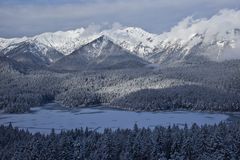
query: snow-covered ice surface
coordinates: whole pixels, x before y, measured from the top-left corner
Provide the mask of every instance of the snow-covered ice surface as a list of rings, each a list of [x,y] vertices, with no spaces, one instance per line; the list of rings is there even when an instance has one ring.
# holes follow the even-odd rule
[[[56,132],[83,127],[83,128],[87,127],[90,129],[94,129],[101,132],[106,128],[110,128],[114,129],[119,128],[133,128],[135,123],[140,127],[148,127],[152,128],[156,126],[167,126],[175,124],[181,126],[185,124],[190,126],[194,123],[201,125],[207,124],[211,125],[216,124],[220,122],[229,120],[231,116],[227,114],[213,113],[196,112],[186,111],[179,111],[147,112],[136,112],[119,110],[107,108],[102,106],[89,108],[75,109],[68,110],[55,103],[51,103],[40,107],[36,107],[31,109],[31,113],[19,114],[8,114],[0,113],[0,124],[8,125],[11,122],[13,126],[21,128],[26,129],[33,133],[39,132],[49,134],[52,128],[54,128]]]

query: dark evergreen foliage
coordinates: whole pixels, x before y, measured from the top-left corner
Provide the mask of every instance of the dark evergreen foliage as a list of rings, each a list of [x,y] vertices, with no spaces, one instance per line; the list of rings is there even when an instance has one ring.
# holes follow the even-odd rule
[[[177,67],[164,67],[156,69],[152,68],[131,69],[115,70],[97,70],[78,72],[55,72],[47,70],[39,70],[31,71],[27,70],[23,72],[15,69],[15,63],[6,61],[8,67],[0,67],[0,109],[4,109],[7,112],[26,112],[32,107],[53,101],[55,101],[69,107],[80,107],[90,105],[98,105],[103,103],[107,103],[114,107],[122,108],[130,110],[140,110],[149,111],[179,109],[203,110],[226,111],[240,111],[240,66],[239,59],[235,61],[228,61],[219,63],[211,62],[203,64],[193,65],[188,64]]]
[[[50,160],[65,159],[98,159],[105,160],[130,159],[143,160],[154,159],[191,160],[228,160],[232,159],[235,160],[240,159],[240,122],[234,122],[229,124],[225,123],[221,123],[213,126],[205,125],[201,127],[195,124],[190,128],[185,127],[181,128],[174,126],[166,128],[162,127],[157,127],[153,129],[139,128],[136,125],[132,130],[128,129],[116,129],[118,130],[105,129],[103,133],[88,130],[88,128],[84,129],[78,129],[67,131],[63,131],[59,134],[55,134],[54,130],[48,135],[43,135],[38,133],[34,134],[9,126],[0,126],[0,156],[2,160],[17,159],[25,160],[30,159],[46,159]]]

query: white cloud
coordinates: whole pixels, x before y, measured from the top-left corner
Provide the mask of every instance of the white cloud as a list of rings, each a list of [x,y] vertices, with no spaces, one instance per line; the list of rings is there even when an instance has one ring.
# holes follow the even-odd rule
[[[176,40],[181,39],[187,41],[194,35],[197,33],[198,34],[202,34],[207,36],[205,40],[207,41],[213,39],[213,37],[217,37],[219,39],[224,38],[228,38],[232,39],[231,35],[226,36],[226,33],[232,31],[236,28],[240,28],[240,10],[233,10],[225,9],[223,10],[222,10],[217,14],[208,19],[204,18],[200,19],[193,19],[193,17],[188,17],[181,21],[175,26],[172,28],[170,32],[167,32],[161,35],[163,38],[167,38],[170,40]]]
[[[98,33],[102,30],[102,26],[101,25],[91,24],[89,26],[85,28],[85,30],[82,35],[83,36],[89,36],[93,34]]]
[[[221,61],[226,60],[236,59],[240,59],[240,45],[238,46],[235,47],[237,48],[233,48],[229,49],[231,48],[225,50],[222,55],[221,55],[219,60]]]

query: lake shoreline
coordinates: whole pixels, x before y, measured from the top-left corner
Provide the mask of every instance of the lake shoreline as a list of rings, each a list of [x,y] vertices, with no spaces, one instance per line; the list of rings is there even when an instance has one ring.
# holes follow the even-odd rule
[[[189,127],[195,123],[201,126],[206,124],[209,125],[219,124],[221,122],[230,122],[236,119],[240,119],[240,114],[235,116],[223,113],[203,112],[190,111],[184,110],[170,111],[146,112],[141,111],[141,112],[123,110],[115,107],[110,107],[106,105],[102,106],[96,106],[77,108],[68,108],[54,102],[44,105],[31,108],[30,113],[18,114],[12,114],[0,113],[0,124],[8,125],[11,121],[15,127],[26,128],[34,133],[39,132],[49,133],[52,128],[56,129],[58,132],[62,130],[69,130],[77,128],[86,128],[95,129],[101,132],[106,128],[119,129],[132,129],[135,123],[141,128],[152,128],[157,126],[161,126],[166,127],[174,125],[181,127],[185,126],[186,123]]]
[[[152,111],[146,110],[138,110],[129,108],[125,108],[118,106],[111,105],[110,103],[104,103],[93,105],[84,105],[81,107],[69,107],[65,106],[59,102],[55,101],[52,102],[44,104],[44,106],[50,104],[57,104],[64,108],[68,110],[81,109],[92,108],[96,108],[101,107],[101,108],[117,110],[122,111],[129,111],[139,113],[144,112],[155,113],[164,112],[181,111],[195,112],[204,113],[211,113],[230,114],[240,114],[240,112],[223,111],[219,111],[203,110],[197,110],[182,108],[163,110],[150,110]]]

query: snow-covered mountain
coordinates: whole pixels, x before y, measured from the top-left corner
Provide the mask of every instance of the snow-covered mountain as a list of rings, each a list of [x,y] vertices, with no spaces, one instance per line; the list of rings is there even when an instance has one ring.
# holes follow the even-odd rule
[[[35,42],[37,44],[42,44],[53,48],[66,55],[70,54],[75,50],[88,43],[104,35],[110,38],[115,43],[132,52],[140,53],[138,54],[143,57],[149,53],[153,52],[156,47],[159,43],[159,39],[157,39],[158,35],[149,33],[145,31],[140,28],[134,27],[126,27],[119,29],[108,29],[101,31],[96,32],[92,31],[89,33],[88,29],[81,28],[79,29],[67,31],[65,32],[61,31],[50,33],[51,32],[41,34],[33,37],[26,37],[20,38],[8,39],[0,38],[0,50],[17,43],[30,40]]]
[[[83,46],[76,50],[71,54],[64,57],[52,65],[51,64],[51,68],[59,70],[80,70],[93,69],[97,70],[102,69],[116,69],[131,68],[135,68],[142,67],[150,63],[148,63],[148,62],[124,49],[120,46],[111,41],[108,37],[104,36],[101,36],[95,40]]]
[[[240,11],[230,10],[223,10],[209,19],[198,19],[194,20],[192,17],[188,17],[179,23],[168,32],[164,33],[159,36],[163,41],[161,43],[162,55],[159,62],[164,62],[167,58],[174,59],[170,56],[176,56],[179,60],[184,58],[194,56],[192,55],[204,56],[212,60],[217,61],[221,61],[231,59],[240,59],[240,52],[239,54],[240,47]]]
[[[59,52],[54,49],[41,44],[36,43],[29,41],[23,41],[23,42],[12,44],[8,47],[4,49],[1,51],[4,57],[10,58],[22,63],[34,66],[42,66],[52,63],[50,62],[54,62],[61,58],[62,58],[63,54]]]
[[[134,27],[124,27],[101,30],[102,31],[90,31],[86,28],[82,28],[69,31],[60,31],[52,33],[45,33],[32,37],[28,37],[9,39],[0,38],[0,49],[3,55],[7,51],[11,50],[17,46],[21,42],[30,41],[40,47],[44,55],[49,54],[48,50],[51,48],[65,55],[69,55],[76,50],[102,36],[108,37],[112,42],[118,45],[141,58],[150,62],[159,63],[181,62],[187,59],[191,59],[197,56],[202,56],[214,61],[222,61],[224,60],[240,58],[240,21],[239,23],[240,15],[240,11],[232,10],[223,10],[209,19],[193,19],[192,17],[188,17],[180,22],[169,31],[161,34],[160,35],[149,33],[140,28]]]

